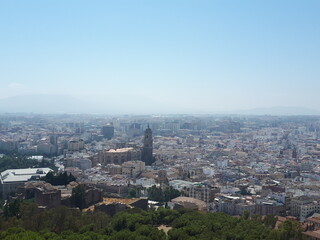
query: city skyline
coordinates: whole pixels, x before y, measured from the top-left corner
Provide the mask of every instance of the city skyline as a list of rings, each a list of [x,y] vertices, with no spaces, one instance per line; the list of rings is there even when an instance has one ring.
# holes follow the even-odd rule
[[[253,109],[267,109],[277,107],[287,107],[300,110],[292,113],[301,114],[301,109],[312,109],[309,113],[318,115],[320,98],[318,92],[320,87],[318,62],[319,62],[320,19],[318,12],[320,5],[319,1],[270,1],[266,2],[246,1],[237,2],[207,1],[163,1],[159,2],[137,1],[67,1],[44,2],[34,1],[2,1],[0,5],[0,28],[2,35],[0,42],[0,112],[21,112],[20,108],[28,112],[36,111],[31,106],[41,98],[54,99],[41,101],[43,109],[65,112],[113,113],[201,113],[205,114],[241,112]],[[13,105],[9,110],[1,106],[8,106],[7,102]]]

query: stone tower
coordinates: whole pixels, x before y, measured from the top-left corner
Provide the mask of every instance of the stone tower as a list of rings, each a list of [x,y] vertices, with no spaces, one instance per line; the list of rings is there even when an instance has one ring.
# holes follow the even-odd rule
[[[148,128],[145,131],[144,135],[144,139],[143,146],[141,154],[141,159],[146,165],[150,165],[154,162],[153,155],[153,144],[152,131],[148,124]]]

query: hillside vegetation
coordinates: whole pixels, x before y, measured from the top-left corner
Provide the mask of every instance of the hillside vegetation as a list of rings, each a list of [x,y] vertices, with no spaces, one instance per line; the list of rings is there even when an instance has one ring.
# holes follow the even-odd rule
[[[102,239],[111,240],[181,240],[231,240],[286,240],[303,239],[301,235],[301,230],[296,222],[290,221],[285,221],[278,230],[272,230],[276,219],[272,216],[262,219],[256,215],[253,221],[249,219],[245,216],[237,218],[221,213],[203,213],[196,211],[186,209],[172,210],[161,208],[157,210],[144,211],[137,209],[130,209],[117,214],[113,218],[102,212],[91,212],[83,213],[76,209],[71,209],[63,206],[54,209],[46,210],[39,210],[35,204],[30,202],[21,202],[17,200],[13,203],[4,209],[4,214],[0,219],[0,239],[11,240],[42,240],[49,239],[60,240],[64,239],[73,240],[98,240]],[[166,225],[173,228],[168,231],[168,235],[156,228],[161,225]]]

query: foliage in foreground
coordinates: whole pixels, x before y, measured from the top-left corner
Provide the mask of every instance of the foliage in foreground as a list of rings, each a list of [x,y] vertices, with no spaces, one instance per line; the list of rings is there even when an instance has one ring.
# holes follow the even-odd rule
[[[19,211],[19,215],[6,218],[0,217],[0,239],[11,240],[19,239],[24,240],[44,240],[49,239],[60,240],[64,239],[71,240],[98,240],[102,239],[113,240],[163,240],[167,239],[172,240],[250,240],[294,240],[303,239],[301,235],[301,230],[296,222],[290,221],[285,221],[278,230],[274,230],[270,227],[273,217],[269,215],[269,220],[267,221],[257,218],[251,220],[244,217],[238,218],[232,217],[222,213],[201,213],[197,211],[184,209],[176,210],[171,210],[160,207],[157,211],[151,210],[147,212],[137,209],[130,209],[111,217],[101,212],[93,212],[83,213],[78,210],[65,207],[60,207],[44,211],[38,210],[37,206],[31,203],[22,203]],[[167,236],[164,232],[157,229],[158,226],[163,224],[172,227]]]
[[[76,179],[71,173],[69,174],[66,172],[55,174],[52,172],[48,172],[45,177],[42,178],[42,180],[47,182],[55,186],[60,185],[66,185],[73,181],[76,181]]]
[[[148,189],[148,198],[151,200],[155,201],[162,202],[162,203],[167,202],[174,198],[178,197],[181,195],[180,191],[179,191],[175,189],[171,186],[163,190],[162,188],[156,187],[154,184],[152,187]]]

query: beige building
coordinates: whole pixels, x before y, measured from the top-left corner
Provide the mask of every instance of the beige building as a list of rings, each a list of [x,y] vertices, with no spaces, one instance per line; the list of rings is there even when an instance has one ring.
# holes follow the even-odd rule
[[[0,139],[0,150],[11,152],[12,151],[17,151],[18,149],[18,143],[17,141],[2,139]]]
[[[73,163],[72,161],[73,167],[76,167],[82,170],[84,170],[92,168],[92,161],[89,159],[83,158],[79,158],[81,159],[73,159]]]
[[[124,162],[122,165],[122,174],[125,175],[132,177],[136,177],[139,174],[145,170],[145,163],[141,161],[127,161],[129,162]]]
[[[189,197],[201,200],[207,203],[212,202],[214,199],[216,193],[220,192],[220,188],[213,186],[203,184],[199,182],[192,182],[181,180],[173,180],[169,182],[169,185],[178,190],[181,191],[182,195],[186,197]]]
[[[254,213],[255,215],[256,206],[253,202],[247,201],[246,202],[242,202],[235,204],[235,215],[241,216],[244,215],[245,212],[249,213],[249,214],[251,217]]]
[[[119,165],[111,164],[106,165],[105,167],[109,174],[114,175],[118,174],[122,174],[122,167]]]
[[[115,164],[120,165],[125,162],[130,161],[136,161],[141,160],[141,151],[137,149],[131,148],[121,148],[119,149],[101,150],[98,154],[98,161],[100,162],[102,166],[105,166],[109,164]]]
[[[196,209],[200,211],[206,211],[207,205],[205,202],[194,198],[188,197],[179,197],[172,199],[168,204],[170,208],[175,209],[183,207],[184,208]]]
[[[308,217],[314,213],[320,213],[320,203],[316,201],[313,202],[305,205],[302,205],[301,208],[300,215],[299,217],[300,221],[303,221]]]
[[[313,213],[320,213],[320,203],[317,201],[313,201],[313,199],[309,197],[305,196],[299,196],[301,197],[293,198],[291,201],[291,215],[299,218],[301,220],[299,221],[304,221],[306,217],[310,216]]]
[[[205,185],[200,184],[198,185],[192,185],[188,187],[184,187],[182,191],[182,194],[185,196],[190,197],[201,200],[207,203],[212,202],[213,202],[215,194],[221,191],[220,190],[220,189],[216,187],[213,187]]]
[[[84,149],[84,141],[83,139],[80,139],[76,140],[70,140],[68,143],[68,150],[71,151],[79,151],[83,149]]]

